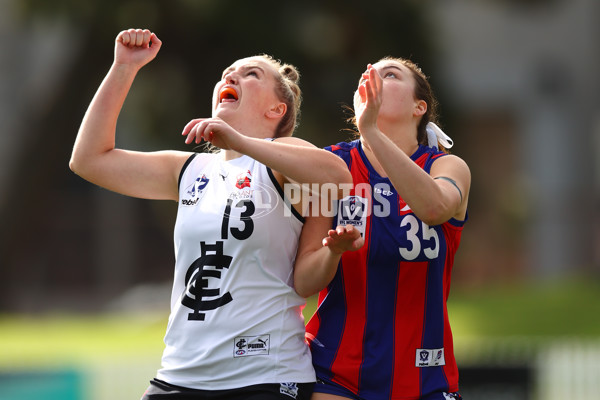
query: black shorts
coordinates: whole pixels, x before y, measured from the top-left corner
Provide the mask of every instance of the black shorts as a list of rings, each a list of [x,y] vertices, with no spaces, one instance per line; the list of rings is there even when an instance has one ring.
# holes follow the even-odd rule
[[[233,389],[223,390],[201,390],[193,389],[172,385],[157,379],[153,379],[141,400],[309,400],[313,391],[314,383],[292,383],[262,384]]]

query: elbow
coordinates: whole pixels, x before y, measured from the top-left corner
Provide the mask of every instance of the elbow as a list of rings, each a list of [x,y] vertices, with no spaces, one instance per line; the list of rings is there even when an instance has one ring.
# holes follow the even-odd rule
[[[436,204],[437,205],[432,205],[418,212],[413,210],[419,219],[423,222],[429,226],[434,226],[439,225],[449,220],[450,218],[448,215],[450,214],[449,210],[442,205]]]
[[[303,298],[307,298],[317,293],[321,290],[320,283],[319,279],[314,276],[314,274],[308,275],[305,273],[300,273],[297,271],[302,270],[302,266],[296,264],[295,268],[294,277],[294,282],[293,287],[296,293]]]
[[[80,155],[79,157],[74,151],[70,159],[68,164],[71,171],[78,175],[81,175],[82,163]]]
[[[72,155],[70,159],[68,164],[71,171],[77,174],[78,168],[78,164],[76,159],[74,155]]]
[[[295,272],[294,275],[294,283],[293,287],[296,293],[300,296],[304,298],[307,298],[311,296],[310,289],[304,280]],[[295,268],[296,268],[297,271],[297,265]]]
[[[294,287],[295,290],[298,295],[306,299],[320,292],[318,291],[320,290],[316,290],[313,288],[307,287],[303,287],[303,285],[299,285]]]
[[[68,164],[70,170],[77,175],[87,180],[90,172],[91,165],[88,159],[81,155],[73,152]]]
[[[334,182],[338,187],[338,195],[342,194],[346,188],[352,187],[353,183],[353,179],[351,174],[348,169],[341,171],[336,171],[335,175],[330,178],[330,182]]]
[[[310,291],[303,290],[299,288],[295,288],[296,293],[303,298],[309,298],[313,293],[308,292]]]
[[[346,167],[340,177],[340,183],[347,184],[351,184],[353,183],[353,179],[351,174],[349,170]]]

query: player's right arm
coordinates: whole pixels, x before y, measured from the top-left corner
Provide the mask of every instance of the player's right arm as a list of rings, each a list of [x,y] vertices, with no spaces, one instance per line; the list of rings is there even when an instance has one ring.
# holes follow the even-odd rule
[[[75,143],[69,165],[74,172],[86,180],[108,189],[125,195],[144,198],[178,200],[178,175],[183,165],[190,154],[185,152],[167,151],[145,153],[125,150],[115,148],[115,139],[117,119],[137,72],[156,56],[162,43],[155,34],[147,30],[132,29],[122,32],[116,37],[114,62],[91,102],[80,127]]]

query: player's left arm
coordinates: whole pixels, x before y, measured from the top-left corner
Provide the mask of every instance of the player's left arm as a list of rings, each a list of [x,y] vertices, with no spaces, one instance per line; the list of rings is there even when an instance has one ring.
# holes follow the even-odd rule
[[[435,222],[441,223],[453,218],[460,220],[464,220],[466,216],[471,180],[471,175],[469,167],[464,160],[454,155],[449,155],[438,158],[433,164],[430,171],[430,175],[437,187],[438,193],[438,201],[440,205],[440,212],[436,215],[437,219]]]
[[[464,219],[466,213],[471,177],[468,165],[460,158],[454,155],[448,155],[440,157],[434,161],[429,174],[416,164],[412,159],[396,146],[384,135],[379,132],[370,136],[369,143],[377,159],[385,171],[393,186],[419,219],[431,226],[438,225],[447,221],[452,218]]]
[[[467,201],[470,184],[470,172],[466,163],[457,156],[451,155],[440,157],[434,162],[429,175],[419,166],[400,148],[386,135],[380,130],[377,121],[380,107],[383,100],[383,89],[382,78],[374,68],[369,65],[365,81],[359,88],[359,93],[365,101],[357,120],[359,130],[368,143],[373,153],[400,196],[410,207],[416,216],[428,225],[438,225],[447,221],[451,218],[465,218]],[[419,101],[419,107],[414,111],[423,111],[427,109],[425,101]]]

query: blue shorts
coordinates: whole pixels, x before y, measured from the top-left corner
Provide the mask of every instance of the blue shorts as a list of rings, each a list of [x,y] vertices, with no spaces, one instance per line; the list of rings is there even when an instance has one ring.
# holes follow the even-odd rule
[[[344,387],[325,378],[318,378],[316,383],[314,387],[314,392],[323,393],[345,397],[351,399],[358,400],[362,400],[361,398],[349,390]]]
[[[367,400],[352,392],[348,389],[340,385],[325,378],[318,377],[314,388],[314,392],[319,393],[324,393],[343,397],[355,400]],[[449,393],[441,392],[439,393],[433,393],[424,397],[421,397],[421,400],[462,400],[461,395],[457,392]]]

